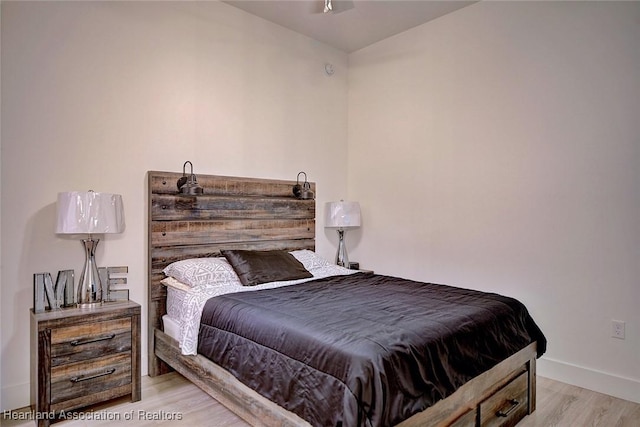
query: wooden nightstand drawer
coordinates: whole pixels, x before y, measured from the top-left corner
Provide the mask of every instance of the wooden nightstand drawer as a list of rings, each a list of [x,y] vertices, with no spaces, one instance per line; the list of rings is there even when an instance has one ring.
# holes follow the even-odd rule
[[[96,358],[103,355],[131,351],[131,318],[123,318],[100,322],[52,329],[51,334],[51,366],[55,367],[63,364]]]
[[[114,355],[86,361],[68,364],[52,368],[51,373],[51,404],[84,397],[85,404],[96,403],[103,399],[91,401],[90,395],[106,390],[126,385],[131,383],[131,353],[120,353]]]
[[[526,373],[522,373],[486,400],[480,404],[480,425],[483,427],[506,427],[513,426],[528,414],[528,381]]]
[[[88,308],[69,308],[38,313],[31,312],[32,383],[31,394],[33,409],[38,413],[53,413],[60,418],[61,411],[73,410],[127,395],[134,401],[140,400],[140,306],[132,301],[108,303]],[[37,425],[46,427],[55,419],[38,419]]]

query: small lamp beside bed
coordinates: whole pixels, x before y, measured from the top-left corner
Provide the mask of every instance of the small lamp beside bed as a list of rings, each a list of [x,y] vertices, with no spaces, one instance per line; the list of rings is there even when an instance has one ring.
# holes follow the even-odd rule
[[[361,224],[361,215],[360,206],[358,202],[341,201],[337,202],[328,202],[325,207],[325,228],[336,228],[339,238],[338,248],[335,261],[337,265],[347,268],[351,267],[350,266],[346,246],[344,240],[344,232],[349,229],[359,228]]]
[[[88,235],[87,239],[82,239],[85,253],[85,261],[78,285],[76,303],[81,307],[90,307],[103,301],[101,281],[95,259],[95,251],[100,240],[92,237],[95,234],[122,233],[125,228],[124,212],[121,195],[89,191],[87,192],[64,192],[58,194],[57,203],[57,219],[56,234],[77,234]]]

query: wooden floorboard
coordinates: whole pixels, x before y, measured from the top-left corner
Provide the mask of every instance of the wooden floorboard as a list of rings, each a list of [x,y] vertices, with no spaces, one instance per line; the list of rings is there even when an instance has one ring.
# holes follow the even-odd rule
[[[635,403],[585,389],[538,376],[537,381],[537,410],[521,422],[517,427],[550,427],[554,426],[565,427],[640,427],[640,404]]]
[[[247,427],[247,424],[177,373],[173,372],[159,377],[142,377],[142,401],[132,403],[125,399],[115,400],[106,405],[95,406],[82,413],[85,419],[62,421],[54,425],[63,427],[98,426],[158,426],[186,426]],[[537,387],[537,410],[521,422],[517,427],[640,427],[640,404],[619,399],[538,376]],[[0,424],[4,427],[32,427],[35,423],[31,420],[10,420],[11,416],[15,418],[21,414],[10,410],[11,415],[4,413]],[[91,415],[110,419],[99,420],[86,418]],[[29,414],[22,409],[24,416]]]

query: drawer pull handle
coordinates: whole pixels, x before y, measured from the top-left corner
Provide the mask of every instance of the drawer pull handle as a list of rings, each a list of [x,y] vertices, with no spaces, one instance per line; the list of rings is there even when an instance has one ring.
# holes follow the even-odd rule
[[[500,410],[495,414],[499,417],[508,417],[518,406],[520,402],[516,399],[511,399],[507,402],[511,405],[506,411]]]
[[[70,342],[71,347],[72,346],[78,346],[101,341],[108,340],[115,338],[116,334],[110,334],[108,335],[91,339],[83,340],[75,340]]]
[[[104,372],[88,376],[81,376],[73,377],[69,380],[73,383],[76,383],[93,379],[113,374],[116,370],[115,368],[111,368],[104,371]]]

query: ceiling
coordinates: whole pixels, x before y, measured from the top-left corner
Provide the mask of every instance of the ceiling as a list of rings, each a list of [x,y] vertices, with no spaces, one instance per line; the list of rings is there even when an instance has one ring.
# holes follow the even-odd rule
[[[432,20],[476,2],[471,1],[445,0],[441,1],[429,0],[332,0],[333,12],[323,13],[324,0],[229,0],[224,2],[240,9],[349,53],[353,52],[381,40]]]

